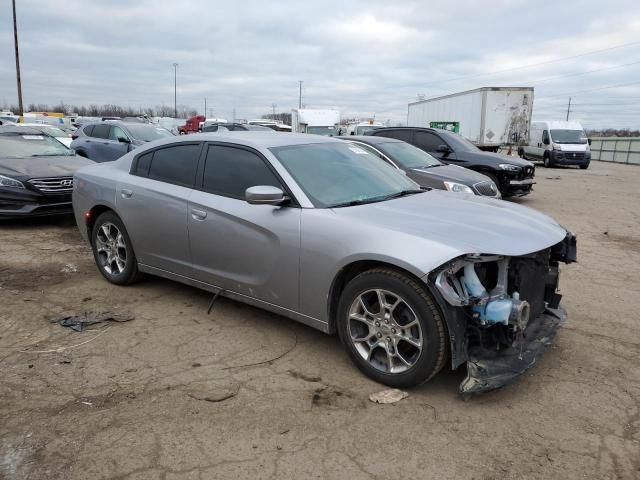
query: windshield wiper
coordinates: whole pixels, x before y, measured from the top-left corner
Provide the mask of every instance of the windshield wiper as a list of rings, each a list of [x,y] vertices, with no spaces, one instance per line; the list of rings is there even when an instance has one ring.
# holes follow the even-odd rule
[[[420,193],[423,193],[428,190],[420,189],[407,189],[387,195],[356,200],[330,205],[328,208],[335,208],[353,206],[379,202],[401,197],[403,196]]]

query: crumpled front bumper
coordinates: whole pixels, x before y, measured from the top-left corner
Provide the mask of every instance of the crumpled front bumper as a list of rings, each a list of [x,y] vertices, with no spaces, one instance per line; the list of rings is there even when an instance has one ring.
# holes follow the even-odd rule
[[[460,385],[460,392],[466,396],[485,392],[505,386],[534,365],[540,359],[551,343],[561,325],[567,320],[567,313],[561,305],[556,309],[548,308],[536,318],[530,321],[525,331],[525,335],[521,345],[497,352],[479,349],[469,353],[467,364],[467,376]]]

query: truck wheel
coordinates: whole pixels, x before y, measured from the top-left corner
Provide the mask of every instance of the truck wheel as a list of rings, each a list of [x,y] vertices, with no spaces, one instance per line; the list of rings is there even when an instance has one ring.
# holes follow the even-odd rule
[[[442,369],[447,359],[447,337],[443,318],[429,292],[415,280],[400,272],[385,268],[367,270],[349,282],[341,295],[337,313],[338,332],[348,354],[359,369],[373,380],[393,387],[402,388],[415,386],[427,381]]]
[[[551,168],[554,166],[551,164],[551,160],[549,154],[545,153],[544,155],[543,162],[545,167],[547,168]]]
[[[579,166],[581,170],[582,169],[584,170],[588,169],[589,165],[589,163],[585,164]]]

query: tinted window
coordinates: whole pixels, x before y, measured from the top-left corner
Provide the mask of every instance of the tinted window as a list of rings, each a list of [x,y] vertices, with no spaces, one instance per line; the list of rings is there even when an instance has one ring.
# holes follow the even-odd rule
[[[173,136],[171,132],[161,127],[156,126],[147,124],[128,124],[127,128],[133,137],[138,140],[145,141],[145,142]]]
[[[385,131],[375,132],[376,136],[380,136],[402,140],[407,142],[411,141],[412,134],[412,130],[391,130]]]
[[[89,125],[83,128],[83,133],[88,136],[91,136],[93,131],[94,125]]]
[[[205,164],[203,189],[209,192],[230,197],[244,199],[246,189],[253,186],[269,185],[283,188],[274,174],[258,155],[243,149],[213,145],[209,146]]]
[[[192,186],[194,182],[200,148],[199,144],[193,145],[182,145],[164,148],[155,151],[151,163],[148,176],[155,179],[186,186]]]
[[[137,159],[136,172],[139,175],[144,176],[148,175],[150,165],[153,154],[152,152],[142,155]]]
[[[92,134],[93,137],[98,138],[108,139],[109,135],[110,125],[100,124],[99,125],[95,125]]]
[[[407,143],[401,142],[387,142],[377,146],[395,162],[404,168],[427,168],[442,165],[442,163],[421,149]]]
[[[110,139],[115,140],[119,140],[119,138],[128,139],[128,137],[126,134],[120,127],[116,126],[112,126],[111,128],[110,135]]]
[[[428,132],[417,132],[413,138],[413,144],[417,147],[427,151],[428,152],[434,152],[438,150],[438,146],[442,145],[446,145],[446,142],[436,135],[432,133]]]

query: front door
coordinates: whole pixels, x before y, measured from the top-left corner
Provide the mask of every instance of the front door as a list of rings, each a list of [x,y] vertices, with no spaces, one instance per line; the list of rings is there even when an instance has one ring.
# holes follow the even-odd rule
[[[301,209],[295,206],[250,205],[244,199],[246,189],[253,186],[270,185],[284,188],[266,160],[254,150],[235,146],[212,144],[207,148],[200,188],[192,193],[189,203],[189,235],[195,278],[206,283],[286,308],[298,309],[298,277],[300,246],[300,221]]]
[[[202,146],[199,142],[161,148],[139,156],[134,163],[134,171],[117,184],[116,199],[117,210],[123,221],[131,239],[139,263],[191,278],[192,272],[188,238],[188,202],[193,190],[199,157]]]

